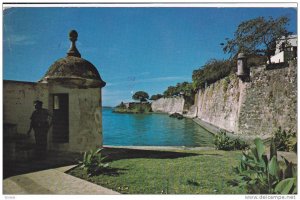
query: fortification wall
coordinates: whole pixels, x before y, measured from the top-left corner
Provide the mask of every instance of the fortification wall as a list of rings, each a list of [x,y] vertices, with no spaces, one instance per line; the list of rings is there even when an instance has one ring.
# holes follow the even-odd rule
[[[157,112],[172,113],[183,113],[184,105],[184,98],[180,97],[175,97],[173,98],[161,98],[152,102],[151,107],[153,112]]]
[[[268,137],[280,126],[283,128],[288,129],[297,130],[297,64],[294,62],[281,68],[273,69],[267,69],[264,65],[264,67],[253,68],[250,75],[251,81],[245,84],[245,92],[243,101],[241,101],[238,124],[238,133],[245,135],[259,135],[262,137]]]
[[[292,62],[274,69],[265,67],[267,66],[262,66],[251,68],[250,73],[250,80],[246,82],[240,81],[236,75],[231,75],[211,85],[203,90],[199,90],[196,95],[197,117],[201,120],[236,134],[253,137],[258,136],[265,138],[270,137],[274,131],[280,126],[287,129],[297,130],[297,62]]]
[[[238,113],[240,93],[239,80],[234,74],[230,76],[225,78],[212,84],[203,90],[199,90],[196,95],[196,99],[195,103],[198,109],[197,113],[197,117],[203,121],[214,125],[231,132],[236,132],[236,124],[238,120]]]

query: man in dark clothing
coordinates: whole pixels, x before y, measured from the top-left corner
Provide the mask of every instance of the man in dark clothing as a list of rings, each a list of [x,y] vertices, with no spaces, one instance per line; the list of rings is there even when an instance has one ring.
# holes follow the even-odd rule
[[[47,149],[47,134],[50,127],[50,123],[51,117],[48,110],[43,108],[42,107],[43,102],[42,102],[38,100],[34,102],[35,108],[36,109],[32,114],[30,119],[31,119],[30,127],[27,133],[29,137],[32,128],[34,131],[35,138],[36,144],[35,153],[38,158],[44,158],[46,157]]]

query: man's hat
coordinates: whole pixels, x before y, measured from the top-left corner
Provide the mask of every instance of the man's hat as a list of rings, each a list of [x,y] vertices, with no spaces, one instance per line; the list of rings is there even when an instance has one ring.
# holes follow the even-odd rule
[[[38,100],[36,100],[35,102],[34,100],[34,105],[39,104],[43,104],[43,102]]]

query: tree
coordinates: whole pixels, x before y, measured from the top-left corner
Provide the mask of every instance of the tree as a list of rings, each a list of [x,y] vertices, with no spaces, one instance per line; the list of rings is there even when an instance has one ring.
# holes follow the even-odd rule
[[[157,95],[152,95],[149,100],[157,100],[163,97],[163,95],[161,94],[155,94]]]
[[[276,41],[284,36],[291,34],[291,33],[287,31],[286,27],[288,24],[290,18],[283,16],[276,19],[269,17],[269,19],[265,19],[264,17],[260,17],[246,21],[242,22],[238,27],[234,34],[234,38],[230,40],[231,39],[226,39],[227,41],[223,49],[224,53],[231,53],[234,57],[237,53],[242,52],[248,54],[259,54],[265,55],[268,59],[270,64],[271,62],[270,57],[274,55],[276,46]]]
[[[200,88],[204,88],[206,83],[207,85],[211,84],[227,76],[232,72],[235,71],[236,66],[232,60],[223,60],[211,59],[203,66],[198,69],[193,71],[192,77],[193,83],[193,88],[196,90]]]
[[[165,97],[171,97],[175,96],[179,94],[177,91],[176,87],[172,86],[169,86],[166,91],[163,92],[165,93],[163,93]]]
[[[145,92],[143,91],[139,91],[137,92],[131,97],[135,100],[140,100],[138,101],[143,102],[147,101],[148,97],[149,99],[149,95]]]
[[[192,83],[184,82],[180,84],[179,85],[179,89],[181,93],[183,93],[184,96],[189,97],[193,96],[194,94],[193,86]]]

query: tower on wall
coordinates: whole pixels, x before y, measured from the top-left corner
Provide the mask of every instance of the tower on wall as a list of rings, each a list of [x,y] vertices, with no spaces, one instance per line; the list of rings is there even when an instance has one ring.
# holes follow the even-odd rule
[[[102,99],[101,90],[106,84],[102,79],[96,67],[88,61],[82,58],[76,46],[78,35],[76,31],[72,30],[69,34],[69,38],[71,42],[71,46],[65,57],[54,62],[40,81],[36,83],[15,81],[4,81],[3,95],[4,97],[4,124],[13,124],[18,134],[26,134],[29,127],[31,113],[34,110],[32,102],[38,99],[43,101],[44,108],[48,109],[53,116],[52,118],[53,124],[48,133],[48,149],[57,150],[79,152],[102,146]]]

